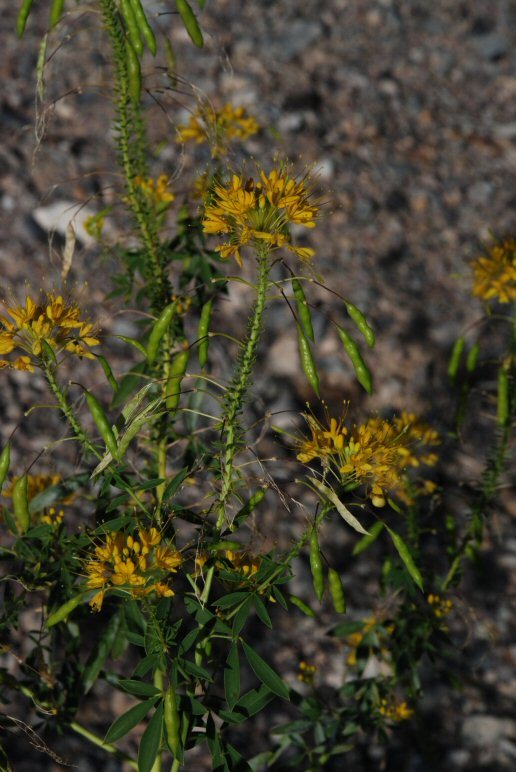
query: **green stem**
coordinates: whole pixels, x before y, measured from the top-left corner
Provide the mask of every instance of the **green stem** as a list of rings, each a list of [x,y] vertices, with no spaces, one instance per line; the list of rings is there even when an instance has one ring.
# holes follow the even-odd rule
[[[101,457],[94,445],[90,441],[78,420],[74,414],[55,378],[53,371],[47,363],[44,367],[44,374],[50,389],[55,397],[61,410],[74,432],[74,433],[84,447],[99,458]]]
[[[133,769],[137,770],[138,768],[136,761],[122,752],[113,745],[109,743],[105,743],[102,738],[82,726],[76,722],[72,722],[70,725],[75,732],[87,739],[93,744],[112,754],[117,758],[127,764]]]
[[[231,385],[227,393],[225,409],[223,415],[223,430],[222,435],[224,456],[222,462],[222,486],[218,503],[218,517],[216,526],[219,530],[223,526],[225,519],[225,506],[231,490],[233,475],[233,464],[238,445],[239,423],[239,416],[247,395],[261,332],[263,315],[266,303],[270,268],[268,247],[263,247],[258,253],[259,276],[256,301],[252,312],[249,318],[248,328],[236,366]]]

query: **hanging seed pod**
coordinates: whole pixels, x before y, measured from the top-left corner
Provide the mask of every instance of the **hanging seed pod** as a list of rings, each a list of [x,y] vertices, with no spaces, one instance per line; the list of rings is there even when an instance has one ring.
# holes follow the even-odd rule
[[[192,9],[186,0],[176,0],[176,6],[187,32],[195,46],[202,48],[204,43],[203,36],[196,17]]]
[[[169,327],[176,310],[176,300],[164,308],[154,325],[149,336],[146,353],[148,365],[154,364],[158,354],[161,341],[165,333]]]
[[[357,344],[351,336],[342,328],[338,327],[338,332],[341,340],[353,366],[357,379],[370,396],[373,391],[371,374],[361,355]]]
[[[112,455],[114,459],[118,459],[118,447],[116,439],[110,423],[102,407],[96,397],[90,391],[85,391],[86,400],[92,416],[103,440],[104,440],[107,449]]]
[[[314,342],[314,332],[312,323],[311,312],[307,302],[305,294],[300,281],[293,278],[291,282],[294,294],[299,321],[305,336]]]
[[[454,382],[457,376],[463,351],[465,346],[465,341],[464,337],[460,336],[456,341],[453,348],[450,358],[448,366],[448,376],[451,382]]]
[[[15,482],[12,491],[12,500],[15,519],[22,533],[24,533],[28,530],[30,523],[30,518],[28,496],[28,478],[26,473]]]
[[[189,347],[186,347],[176,355],[171,363],[169,376],[167,380],[165,393],[167,409],[175,412],[179,403],[181,392],[181,382],[185,374],[189,359],[190,353]]]
[[[353,304],[345,300],[346,309],[349,316],[353,321],[369,347],[373,348],[375,344],[375,333],[362,312]]]
[[[310,564],[314,590],[317,598],[321,602],[324,592],[324,576],[317,531],[314,529],[311,534],[310,539]]]
[[[300,325],[296,323],[298,338],[299,349],[302,367],[309,382],[318,397],[320,396],[319,387],[319,380],[317,371],[308,340]]]
[[[129,0],[136,22],[140,35],[143,39],[152,55],[155,56],[157,52],[157,45],[154,33],[148,22],[143,8],[141,4],[140,0]]]
[[[10,443],[7,443],[0,455],[0,493],[4,483],[9,469],[10,463]]]
[[[334,608],[337,613],[345,614],[346,610],[346,604],[343,586],[340,575],[335,569],[330,568],[328,571],[328,581],[330,593]]]
[[[199,341],[198,348],[198,358],[201,368],[205,367],[208,361],[209,339],[209,326],[210,324],[213,301],[211,299],[203,305],[201,312],[199,323],[197,336]]]

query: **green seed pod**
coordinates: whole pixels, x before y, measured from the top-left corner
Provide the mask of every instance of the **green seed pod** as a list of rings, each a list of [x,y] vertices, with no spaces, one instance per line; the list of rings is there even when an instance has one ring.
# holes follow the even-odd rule
[[[171,682],[164,696],[164,722],[165,726],[167,743],[175,759],[178,758],[181,751],[180,730],[180,720],[177,703],[177,699],[173,685]]]
[[[466,368],[469,373],[473,373],[476,368],[480,351],[480,347],[478,343],[475,343],[472,347],[468,353],[466,364]]]
[[[290,602],[306,615],[312,618],[315,618],[315,614],[312,609],[299,598],[294,595],[288,595]]]
[[[87,593],[83,592],[76,596],[75,596],[63,604],[47,618],[46,627],[49,628],[60,622],[65,620],[74,609],[83,602]]]
[[[10,463],[10,443],[7,443],[0,455],[0,493],[4,483],[9,469]]]
[[[346,610],[346,604],[343,586],[340,575],[336,570],[330,568],[328,572],[328,581],[330,593],[334,608],[337,613],[345,614]]]
[[[311,534],[310,539],[310,564],[314,590],[317,598],[321,602],[324,591],[324,576],[317,531],[314,529]]]
[[[291,282],[296,304],[299,321],[305,336],[313,342],[314,340],[314,334],[310,309],[307,303],[306,297],[301,282],[297,279],[293,278]]]
[[[147,346],[147,361],[149,365],[153,365],[157,357],[161,341],[171,322],[176,310],[176,302],[174,301],[165,307],[158,318],[153,327],[150,334]]]
[[[129,40],[135,52],[140,57],[143,51],[143,46],[137,21],[133,9],[133,7],[129,0],[120,0],[120,11],[127,29]]]
[[[23,0],[22,4],[17,17],[16,28],[18,37],[21,38],[23,35],[30,12],[33,4],[33,0]]]
[[[128,78],[128,91],[130,97],[134,104],[139,104],[141,96],[141,71],[139,59],[135,50],[129,39],[126,39],[126,58]]]
[[[28,530],[30,523],[30,518],[28,496],[28,476],[25,474],[17,480],[12,489],[12,500],[15,519],[22,533],[24,533]]]
[[[498,372],[498,382],[497,405],[497,423],[501,426],[506,426],[509,416],[509,375],[503,365],[501,366]]]
[[[464,337],[460,336],[456,341],[453,348],[450,358],[448,366],[448,376],[450,381],[452,382],[456,379],[458,372],[462,355],[465,345],[465,341]]]
[[[204,43],[203,36],[196,17],[190,6],[186,0],[176,0],[176,6],[184,24],[186,30],[192,41],[197,47],[202,48]]]
[[[110,451],[114,459],[118,459],[118,447],[116,439],[110,423],[102,407],[95,396],[90,391],[85,391],[86,400],[92,416],[104,442],[108,451]]]
[[[353,321],[357,328],[364,338],[367,344],[371,348],[373,348],[375,344],[375,334],[362,312],[353,304],[345,300],[346,309],[349,316]]]
[[[200,317],[197,336],[199,341],[198,348],[198,358],[201,368],[204,368],[207,363],[208,358],[209,340],[208,332],[211,316],[213,301],[209,300],[203,305]]]
[[[118,384],[110,366],[108,362],[103,355],[94,354],[98,362],[99,361],[103,370],[107,380],[111,387],[114,392],[116,392],[118,388]]]
[[[319,398],[320,394],[319,389],[319,380],[317,371],[308,340],[300,325],[296,323],[300,356],[303,369],[310,384]]]
[[[352,337],[342,328],[338,327],[338,332],[341,340],[354,368],[357,379],[370,396],[373,391],[371,374],[360,353],[358,346]]]
[[[50,28],[52,29],[60,20],[63,12],[64,6],[64,0],[54,0],[51,7],[50,18]]]
[[[169,376],[167,380],[165,392],[166,402],[166,407],[170,410],[175,412],[179,403],[181,392],[181,382],[185,374],[189,359],[190,349],[186,347],[175,356],[171,364]]]
[[[155,56],[157,52],[157,45],[154,33],[148,22],[140,0],[129,0],[136,22],[140,35],[143,39],[152,55]]]

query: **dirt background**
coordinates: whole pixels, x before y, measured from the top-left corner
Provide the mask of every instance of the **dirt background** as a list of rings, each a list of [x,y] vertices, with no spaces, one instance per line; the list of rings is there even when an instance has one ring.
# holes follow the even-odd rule
[[[317,316],[318,357],[323,391],[330,405],[349,399],[357,411],[415,410],[446,434],[454,407],[446,379],[447,358],[456,336],[480,317],[480,305],[470,299],[468,264],[492,230],[499,234],[516,230],[515,188],[516,148],[516,3],[509,0],[274,0],[209,0],[201,19],[207,37],[204,52],[195,52],[168,3],[146,2],[159,30],[173,39],[181,78],[177,91],[171,90],[162,59],[145,59],[145,100],[156,150],[153,172],[173,175],[176,193],[186,190],[195,164],[208,157],[183,151],[175,144],[175,128],[203,94],[219,105],[229,100],[249,107],[265,129],[244,148],[265,165],[277,150],[301,165],[314,164],[327,202],[321,226],[305,241],[317,249],[316,268],[330,287],[350,298],[365,311],[378,332],[378,344],[368,359],[375,374],[375,396],[364,399],[323,313]],[[118,178],[114,165],[106,45],[95,11],[74,7],[48,40],[44,99],[35,99],[37,48],[47,25],[47,3],[39,3],[21,43],[14,36],[16,4],[0,0],[0,64],[0,260],[2,293],[21,294],[24,284],[49,287],[59,280],[64,230],[74,206],[96,212],[113,202]],[[511,628],[516,562],[516,537],[511,527],[511,497],[506,489],[493,511],[482,574],[467,576],[455,640],[463,649],[456,665],[465,685],[461,694],[439,683],[428,684],[418,719],[396,736],[388,748],[365,747],[348,761],[352,770],[504,770],[516,765],[514,638]],[[299,373],[297,347],[283,305],[273,303],[255,389],[256,402],[290,417],[311,396]],[[108,335],[134,333],[134,318],[118,314],[116,304],[103,302],[113,268],[81,235],[70,278]],[[331,617],[323,610],[320,632],[302,621],[295,642],[282,630],[273,656],[277,667],[293,676],[298,659],[316,660],[330,682],[342,672],[342,652],[328,652],[322,629]],[[466,485],[478,477],[491,421],[488,402],[481,400],[460,446],[448,451],[448,474]],[[0,434],[4,442],[35,398],[44,401],[44,384],[35,377],[3,373],[0,394]],[[23,423],[17,450],[20,458],[30,459],[63,428],[43,411]],[[78,739],[53,738],[52,747],[82,770],[122,768]],[[351,616],[360,616],[374,600],[375,579],[366,560],[352,569],[347,582]],[[9,741],[20,755],[14,771],[63,769],[18,738]],[[323,311],[341,315],[339,300],[314,285],[310,298]],[[338,531],[326,534],[327,549],[337,563],[352,542]],[[120,372],[130,364],[130,350],[111,337],[109,345]],[[268,538],[278,544],[303,522],[285,518]],[[112,238],[128,235],[122,215],[116,210],[110,222]],[[237,325],[245,318],[248,295],[234,291]],[[259,718],[252,732],[266,744],[271,714]],[[82,717],[103,732],[98,709],[86,706]],[[300,563],[299,595],[309,594],[307,567]],[[119,710],[106,691],[98,696],[106,712]],[[222,308],[216,322],[236,325]],[[209,769],[199,756],[191,771]],[[488,382],[478,385],[479,393],[494,386]],[[490,341],[495,356],[501,341]]]

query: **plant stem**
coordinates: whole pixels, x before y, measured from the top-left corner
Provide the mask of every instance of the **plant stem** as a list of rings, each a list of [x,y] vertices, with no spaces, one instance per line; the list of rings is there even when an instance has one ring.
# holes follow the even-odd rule
[[[93,744],[112,754],[117,758],[126,763],[133,769],[137,770],[138,768],[136,761],[118,749],[113,745],[109,743],[105,743],[103,739],[76,722],[72,722],[70,725],[75,732],[87,739]]]
[[[218,517],[216,526],[219,530],[223,526],[225,519],[225,506],[231,490],[233,475],[233,463],[238,444],[239,423],[238,419],[247,395],[261,331],[263,315],[266,303],[270,269],[269,256],[270,251],[268,247],[262,247],[258,253],[258,260],[259,276],[256,301],[252,312],[249,318],[247,333],[242,344],[242,349],[237,361],[231,385],[228,390],[223,418],[223,429],[222,433],[224,457],[222,463],[222,486],[218,503]]]
[[[75,434],[84,447],[95,455],[100,459],[100,455],[95,447],[90,441],[78,420],[74,414],[55,378],[54,374],[50,366],[47,363],[44,367],[44,374],[50,389],[55,397],[62,412],[69,423]]]

